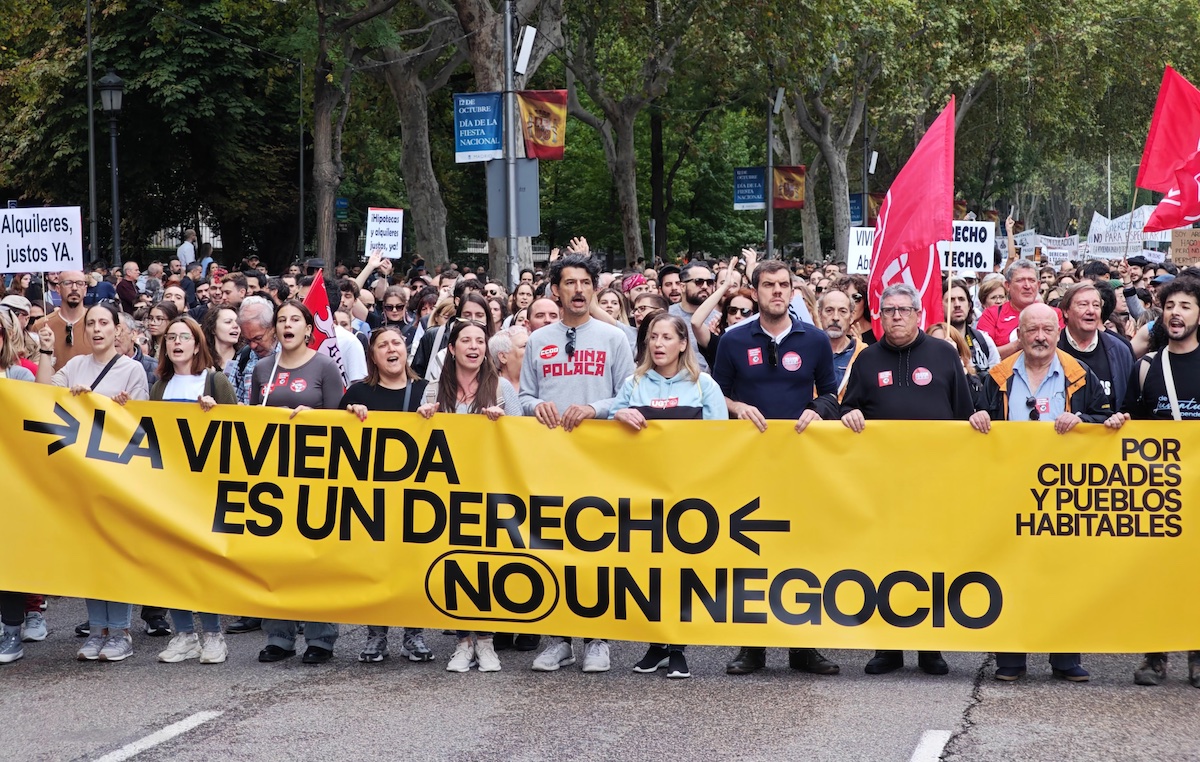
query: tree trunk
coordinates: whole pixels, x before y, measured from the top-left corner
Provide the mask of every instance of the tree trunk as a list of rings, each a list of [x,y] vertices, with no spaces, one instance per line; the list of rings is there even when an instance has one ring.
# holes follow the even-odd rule
[[[833,214],[834,261],[847,261],[848,257],[850,228],[849,185],[847,169],[848,151],[830,145],[822,148],[822,155],[829,169],[829,181]]]
[[[817,190],[817,185],[823,173],[824,161],[818,153],[807,167],[805,178],[805,204],[801,211],[801,215],[804,261],[819,262],[823,260],[823,252],[820,229],[820,221],[816,206]],[[793,156],[793,163],[801,157]]]
[[[314,239],[315,256],[324,260],[327,271],[332,271],[334,266],[336,231],[334,216],[336,194],[342,179],[342,174],[333,154],[334,132],[334,112],[338,95],[332,84],[326,83],[323,72],[319,69],[314,85],[313,140],[313,166],[312,173],[316,220]]]
[[[655,110],[650,113],[650,149],[651,153],[650,170],[651,204],[651,218],[654,228],[653,244],[651,254],[653,260],[650,264],[660,258],[665,259],[667,239],[666,233],[667,225],[665,162],[663,139],[663,117],[661,111]]]
[[[408,213],[413,222],[416,250],[430,268],[449,262],[449,256],[446,236],[447,212],[433,167],[430,147],[428,115],[429,111],[428,94],[419,74],[402,65],[384,66],[384,76],[397,106],[401,127],[402,149],[401,168],[409,203]]]
[[[624,242],[626,266],[632,266],[644,256],[641,234],[637,194],[636,153],[634,122],[633,116],[619,120],[613,126],[613,159],[610,166],[617,193]]]

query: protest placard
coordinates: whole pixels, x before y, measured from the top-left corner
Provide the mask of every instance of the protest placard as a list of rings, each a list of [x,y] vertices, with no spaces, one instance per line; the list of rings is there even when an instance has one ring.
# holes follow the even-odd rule
[[[61,271],[66,270],[83,270],[81,213],[79,207],[37,207],[0,210],[0,273]]]
[[[380,249],[385,257],[393,259],[399,258],[402,253],[403,219],[404,209],[380,208],[370,207],[368,211],[366,238],[365,255],[369,256],[373,250]]]

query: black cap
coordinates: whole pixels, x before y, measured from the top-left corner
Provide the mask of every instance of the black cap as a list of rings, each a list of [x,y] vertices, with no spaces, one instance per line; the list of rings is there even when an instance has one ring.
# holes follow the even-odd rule
[[[306,261],[306,269],[309,271],[308,275],[313,273],[318,269],[325,267],[325,261],[320,258],[313,258]]]
[[[1150,264],[1149,260],[1140,255],[1136,255],[1127,259],[1127,263],[1132,266],[1145,267]]]

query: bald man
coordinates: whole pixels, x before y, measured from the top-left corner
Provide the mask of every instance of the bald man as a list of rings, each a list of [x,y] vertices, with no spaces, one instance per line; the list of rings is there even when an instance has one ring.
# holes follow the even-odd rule
[[[57,288],[62,304],[57,310],[34,324],[33,329],[36,333],[44,327],[49,327],[54,333],[55,352],[54,356],[56,368],[60,368],[72,357],[90,352],[90,344],[83,334],[82,319],[85,313],[84,300],[87,290],[87,281],[82,271],[61,271]]]
[[[984,379],[984,408],[971,415],[970,424],[979,432],[988,434],[992,420],[1052,422],[1058,434],[1065,434],[1081,423],[1103,423],[1110,428],[1118,429],[1129,419],[1129,415],[1114,412],[1102,381],[1087,366],[1058,347],[1059,335],[1058,312],[1043,303],[1034,303],[1020,312],[1017,334],[1018,351],[991,369]],[[1072,682],[1087,682],[1091,677],[1082,666],[1080,653],[1054,653],[1049,655],[1053,677]],[[1023,653],[997,653],[995,680],[1007,682],[1017,681],[1027,672],[1027,655]]]

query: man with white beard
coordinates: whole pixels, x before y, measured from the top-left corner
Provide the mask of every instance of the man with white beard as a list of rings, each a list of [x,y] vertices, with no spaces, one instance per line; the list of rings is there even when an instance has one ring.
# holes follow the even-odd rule
[[[867,345],[850,334],[849,329],[852,313],[851,301],[845,292],[833,289],[823,292],[818,304],[818,314],[821,326],[830,340],[834,355],[834,367],[839,399],[841,400],[849,374],[850,369],[858,355]]]

